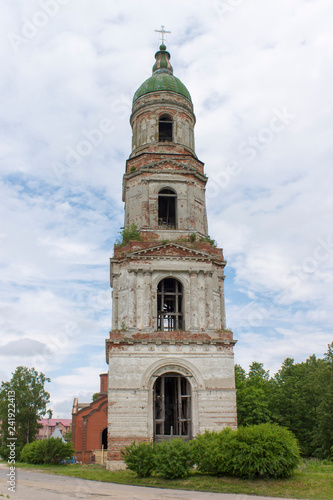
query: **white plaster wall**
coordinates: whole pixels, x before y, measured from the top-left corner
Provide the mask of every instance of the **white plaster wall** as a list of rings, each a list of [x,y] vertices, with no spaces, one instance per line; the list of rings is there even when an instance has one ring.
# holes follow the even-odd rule
[[[159,92],[148,94],[142,97],[134,104],[131,118],[132,134],[132,152],[145,145],[150,145],[158,143],[158,137],[159,133],[158,128],[159,120],[160,116],[167,114],[171,116],[173,120],[173,142],[179,144],[186,146],[194,151],[194,135],[195,117],[193,113],[193,107],[186,98],[171,92]]]
[[[139,229],[146,228],[158,231],[158,193],[163,189],[173,189],[177,195],[177,229],[187,231],[200,233],[202,235],[208,235],[207,216],[205,202],[205,192],[204,187],[200,181],[189,182],[186,174],[181,174],[170,170],[169,172],[160,173],[156,172],[149,177],[136,176],[126,181],[125,196],[125,226],[129,226],[134,222]],[[148,201],[148,214],[144,201]],[[160,231],[162,240],[164,231]]]
[[[109,405],[108,420],[108,426],[109,432],[114,437],[118,436],[125,437],[148,437],[148,420],[147,416],[149,412],[148,409],[148,391],[136,389],[129,389],[125,390],[120,388],[113,390],[109,388],[108,398],[112,405]]]
[[[152,395],[153,385],[157,377],[170,371],[175,371],[187,376],[191,384],[192,422],[192,436],[207,429],[218,430],[226,426],[236,427],[236,396],[234,384],[234,374],[233,355],[230,348],[226,348],[222,351],[218,351],[216,345],[168,345],[163,347],[168,350],[163,350],[162,346],[155,343],[146,344],[131,345],[121,349],[116,348],[110,351],[109,364],[109,431],[113,437],[130,437],[153,438],[153,399]]]
[[[163,278],[172,277],[179,280],[183,286],[183,311],[186,331],[215,331],[225,328],[224,296],[221,300],[221,290],[223,290],[222,269],[208,262],[203,262],[182,258],[160,258],[150,259],[146,256],[145,260],[134,262],[129,265],[122,266],[116,263],[112,264],[112,273],[118,277],[113,280],[113,314],[112,329],[148,331],[156,331],[157,325],[157,290],[158,284]]]

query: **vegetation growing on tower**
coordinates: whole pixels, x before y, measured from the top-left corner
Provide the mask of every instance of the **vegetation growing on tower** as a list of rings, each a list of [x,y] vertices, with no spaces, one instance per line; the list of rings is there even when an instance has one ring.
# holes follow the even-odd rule
[[[120,236],[121,237],[117,239],[115,244],[123,246],[128,244],[131,240],[141,241],[141,238],[140,233],[135,223],[130,224],[132,225],[126,227],[121,231],[119,232]]]

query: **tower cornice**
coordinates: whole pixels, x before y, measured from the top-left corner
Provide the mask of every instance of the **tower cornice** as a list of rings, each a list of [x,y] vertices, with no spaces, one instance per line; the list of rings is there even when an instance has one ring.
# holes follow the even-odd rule
[[[203,172],[203,168],[204,164],[191,155],[183,155],[183,158],[175,158],[175,155],[169,155],[169,158],[160,158],[161,155],[159,155],[152,153],[142,153],[141,157],[144,156],[143,160],[143,164],[141,167],[140,157],[136,157],[132,159],[127,160],[126,167],[126,172],[124,175],[124,180],[126,180],[146,172],[152,174],[154,169],[157,173],[170,174],[184,174],[182,175],[192,174],[206,185],[208,178]],[[188,163],[192,162],[195,166]]]
[[[145,111],[149,107],[155,107],[160,110],[164,108],[167,105],[173,107],[183,108],[185,112],[191,111],[194,121],[194,125],[196,122],[196,118],[193,112],[193,106],[192,102],[176,93],[169,91],[159,92],[153,92],[148,95],[144,95],[139,98],[134,104],[132,113],[130,117],[130,123],[132,126],[134,118],[137,118],[140,113]]]
[[[120,262],[129,260],[166,259],[170,258],[175,259],[182,259],[197,260],[210,262],[223,267],[227,266],[224,259],[222,249],[214,247],[206,243],[177,242],[159,243],[155,241],[132,241],[125,246],[116,246],[114,256],[110,262]]]

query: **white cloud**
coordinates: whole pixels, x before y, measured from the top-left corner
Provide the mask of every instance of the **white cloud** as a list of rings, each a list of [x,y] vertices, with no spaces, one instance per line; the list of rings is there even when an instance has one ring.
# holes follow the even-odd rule
[[[226,285],[228,322],[237,336],[236,360],[245,366],[254,360],[263,361],[267,370],[275,371],[287,355],[301,361],[314,352],[321,356],[332,339],[332,282],[333,260],[330,241],[333,237],[331,217],[332,211],[332,106],[331,21],[333,8],[329,1],[280,0],[243,2],[159,1],[67,1],[27,39],[30,23],[36,23],[44,1],[18,0],[0,6],[3,40],[0,50],[2,106],[0,118],[1,212],[0,234],[2,285],[0,290],[2,332],[0,343],[7,356],[1,356],[1,379],[8,378],[18,364],[30,364],[30,347],[54,346],[39,364],[53,380],[49,386],[56,410],[65,418],[70,415],[72,398],[83,390],[97,392],[99,384],[98,373],[105,371],[104,342],[110,325],[111,301],[108,285],[108,262],[119,227],[123,225],[122,177],[131,145],[130,117],[132,94],[150,74],[158,42],[154,30],[163,23],[172,33],[167,42],[175,73],[191,91],[197,118],[196,134],[197,152],[210,178],[207,199],[210,234],[223,248],[228,261]],[[277,110],[294,116],[279,132],[271,127]],[[109,120],[108,132],[101,132],[102,120]],[[15,346],[27,356],[10,355]],[[13,40],[12,33],[22,38]]]

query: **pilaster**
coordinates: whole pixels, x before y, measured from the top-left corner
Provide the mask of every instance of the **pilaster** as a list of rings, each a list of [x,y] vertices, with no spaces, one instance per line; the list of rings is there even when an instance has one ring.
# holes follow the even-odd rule
[[[129,270],[129,298],[128,305],[129,303],[128,312],[129,310],[128,319],[128,328],[131,330],[136,329],[137,319],[137,313],[136,315],[137,307],[137,273],[133,270]]]
[[[191,306],[191,330],[192,328],[194,332],[199,330],[199,308],[198,285],[198,271],[191,271],[190,274]]]

